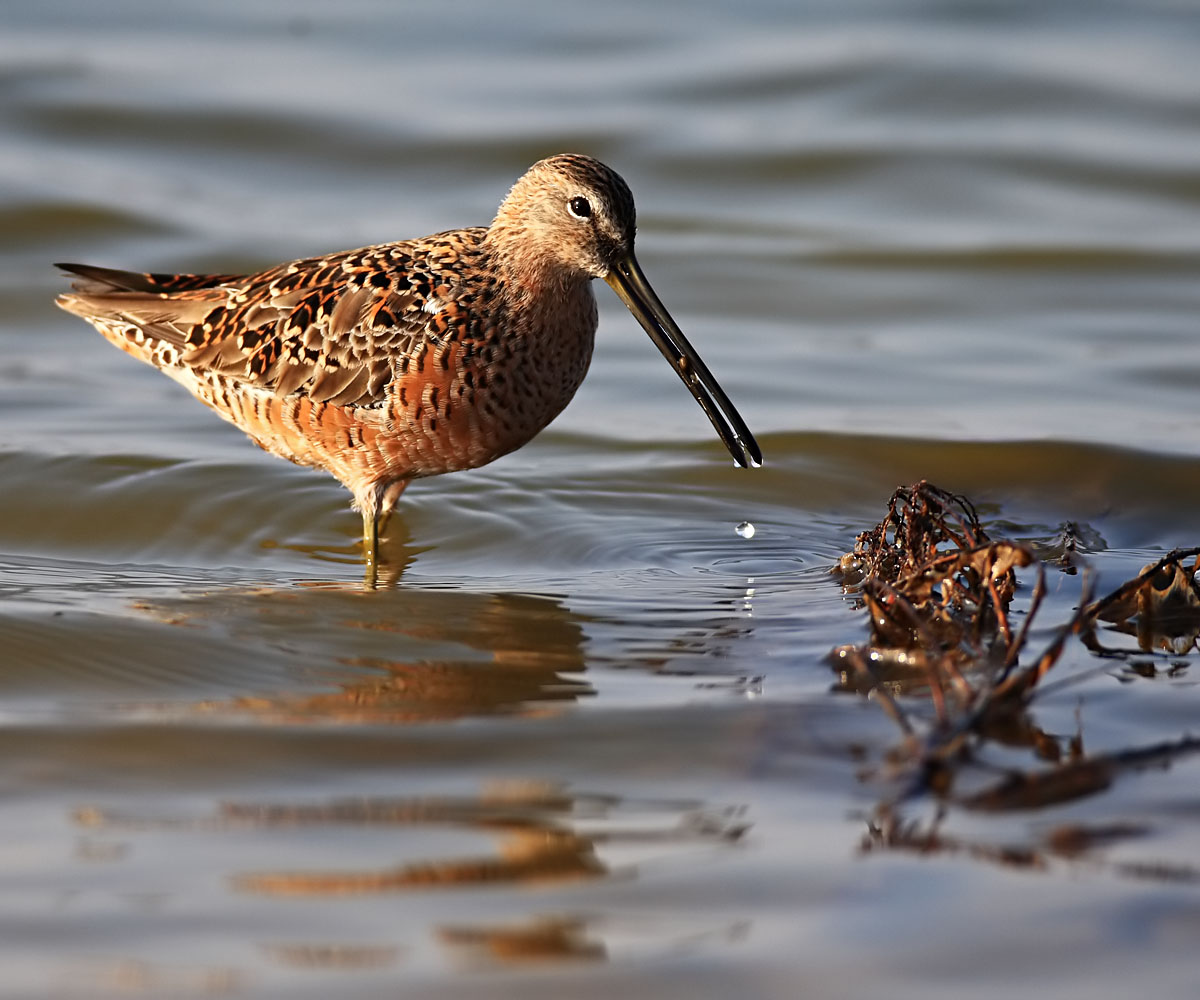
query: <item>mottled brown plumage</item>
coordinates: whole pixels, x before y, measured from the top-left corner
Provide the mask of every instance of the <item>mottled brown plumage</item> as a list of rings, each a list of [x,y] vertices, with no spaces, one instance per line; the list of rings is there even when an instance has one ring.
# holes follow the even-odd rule
[[[377,532],[409,480],[483,465],[529,441],[563,409],[580,385],[591,359],[597,314],[590,280],[604,277],[629,306],[703,406],[739,465],[759,465],[760,454],[749,431],[646,283],[633,255],[635,209],[628,187],[614,171],[587,156],[561,155],[536,163],[511,189],[490,227],[466,229],[295,261],[252,275],[139,274],[81,265],[59,265],[80,278],[57,304],[91,323],[116,346],[165,372],[275,455],[329,471],[350,489],[363,515],[369,570],[372,575]]]

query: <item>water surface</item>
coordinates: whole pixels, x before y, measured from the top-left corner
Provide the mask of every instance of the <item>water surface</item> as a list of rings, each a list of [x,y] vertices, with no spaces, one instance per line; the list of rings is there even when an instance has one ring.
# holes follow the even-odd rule
[[[828,650],[863,638],[866,624],[827,573],[900,484],[926,478],[976,499],[993,532],[1051,545],[1068,522],[1080,524],[1101,593],[1174,545],[1200,543],[1196,325],[1200,310],[1200,23],[1186,4],[755,3],[555,5],[214,2],[200,7],[53,0],[0,11],[0,707],[3,719],[0,992],[14,996],[867,996],[1190,996],[1194,994],[1200,761],[1124,771],[1094,795],[1003,813],[919,800],[903,806],[914,831],[938,833],[939,850],[912,850],[872,838],[873,808],[892,793],[885,764],[900,734],[875,703],[840,691]],[[489,220],[509,184],[536,158],[568,149],[599,155],[626,176],[639,200],[639,255],[652,282],[760,438],[767,467],[737,471],[678,381],[606,288],[593,371],[571,407],[530,446],[484,469],[418,484],[407,492],[387,545],[392,587],[364,594],[355,546],[360,523],[335,481],[267,456],[173,385],[53,307],[56,259],[156,270],[231,270]],[[1116,752],[1196,733],[1196,652],[1095,657],[1072,645],[1032,715],[1040,743],[987,746],[975,777],[1038,766],[1047,749]],[[1031,642],[1038,650],[1079,600],[1081,577],[1056,572]]]

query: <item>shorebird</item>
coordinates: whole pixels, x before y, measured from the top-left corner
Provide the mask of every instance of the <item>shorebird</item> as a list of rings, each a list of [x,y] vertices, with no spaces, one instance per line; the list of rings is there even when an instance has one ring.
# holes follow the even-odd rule
[[[114,345],[169,375],[268,451],[297,463],[325,469],[349,488],[362,515],[368,586],[374,586],[379,534],[402,492],[411,480],[484,465],[528,442],[566,406],[581,383],[591,359],[598,316],[591,279],[603,278],[627,306],[696,398],[739,467],[760,466],[762,453],[745,423],[648,283],[633,253],[637,218],[630,188],[614,170],[586,155],[562,154],[536,162],[510,189],[491,224],[293,261],[250,275],[138,273],[77,264],[56,265],[79,279],[56,304],[89,322]]]

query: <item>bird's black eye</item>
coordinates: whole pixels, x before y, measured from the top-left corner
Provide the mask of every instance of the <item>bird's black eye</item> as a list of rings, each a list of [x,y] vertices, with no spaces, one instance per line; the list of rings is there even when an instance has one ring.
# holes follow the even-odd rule
[[[586,219],[590,217],[592,213],[592,207],[587,198],[580,196],[575,196],[568,201],[568,210],[572,216],[578,219]]]

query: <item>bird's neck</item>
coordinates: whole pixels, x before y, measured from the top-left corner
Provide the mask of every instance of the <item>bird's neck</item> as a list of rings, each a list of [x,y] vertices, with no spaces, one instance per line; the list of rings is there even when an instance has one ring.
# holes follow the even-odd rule
[[[494,223],[483,238],[484,249],[493,258],[502,277],[501,293],[510,307],[518,313],[537,320],[542,327],[555,328],[570,318],[594,313],[595,307],[591,289],[591,278],[582,272],[565,267],[548,248],[540,245],[537,236],[512,224]]]

